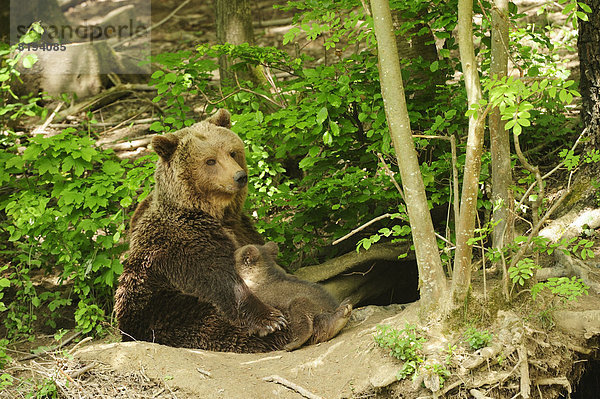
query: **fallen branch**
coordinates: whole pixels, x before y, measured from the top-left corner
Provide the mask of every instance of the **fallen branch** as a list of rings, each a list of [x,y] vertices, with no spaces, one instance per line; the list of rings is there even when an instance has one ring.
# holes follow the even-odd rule
[[[323,281],[348,271],[363,264],[377,260],[386,260],[397,261],[399,256],[406,254],[411,252],[409,243],[406,242],[392,244],[390,243],[378,243],[373,245],[367,250],[360,250],[360,252],[350,252],[317,265],[308,266],[302,267],[295,271],[293,274],[302,279],[313,282],[318,282]],[[403,259],[408,261],[408,258]]]
[[[61,101],[57,106],[55,109],[42,125],[37,127],[33,130],[32,135],[42,134],[45,133],[48,126],[52,121],[58,112],[64,104],[65,103]]]
[[[98,365],[99,363],[94,361],[86,366],[72,373],[71,373],[70,377],[73,379],[74,379],[87,372]]]
[[[20,359],[17,360],[20,362],[30,360],[48,354],[57,350],[65,346],[71,342],[74,339],[81,335],[81,332],[77,332],[59,344],[50,348],[50,349],[34,354],[29,355],[24,357]]]
[[[393,215],[389,213],[385,214],[377,217],[364,224],[357,228],[353,230],[349,233],[333,242],[332,245],[335,245],[344,240],[361,231],[372,224],[376,222],[385,218],[392,217],[393,217]]]
[[[276,375],[271,376],[265,377],[264,376],[263,381],[276,383],[284,386],[298,393],[304,397],[310,399],[321,399],[323,398],[312,393],[304,388],[281,377]]]
[[[520,394],[523,399],[529,399],[531,394],[531,382],[529,374],[529,364],[527,360],[527,350],[522,343],[517,349],[519,357],[520,369]]]
[[[572,389],[571,385],[569,381],[566,377],[562,376],[560,377],[548,378],[544,378],[536,379],[535,381],[535,385],[560,385],[564,386],[567,390],[567,391],[570,395],[572,393]]]

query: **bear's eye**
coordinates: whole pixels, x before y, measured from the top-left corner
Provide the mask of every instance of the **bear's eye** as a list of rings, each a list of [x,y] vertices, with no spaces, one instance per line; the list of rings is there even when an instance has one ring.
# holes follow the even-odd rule
[[[216,160],[214,159],[207,159],[206,162],[207,165],[212,166],[216,164]]]
[[[233,150],[230,154],[231,157],[234,158],[236,157],[237,153],[234,151]]]

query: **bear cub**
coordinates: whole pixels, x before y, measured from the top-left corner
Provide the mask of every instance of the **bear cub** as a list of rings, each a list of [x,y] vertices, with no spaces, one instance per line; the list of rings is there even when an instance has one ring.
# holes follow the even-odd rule
[[[288,273],[274,261],[279,253],[277,243],[269,242],[264,245],[246,245],[235,252],[236,269],[246,284],[258,297],[263,302],[284,312],[292,338],[284,348],[289,351],[296,349],[306,343],[313,344],[326,341],[334,337],[346,324],[351,314],[352,307],[347,299],[340,304],[322,287],[317,284],[302,280]]]

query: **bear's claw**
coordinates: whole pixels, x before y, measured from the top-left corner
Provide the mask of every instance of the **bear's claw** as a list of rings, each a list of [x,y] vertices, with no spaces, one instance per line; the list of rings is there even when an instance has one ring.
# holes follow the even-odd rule
[[[281,312],[277,309],[273,308],[266,317],[258,321],[249,327],[249,332],[254,335],[265,336],[269,334],[282,329],[287,326],[287,321]]]

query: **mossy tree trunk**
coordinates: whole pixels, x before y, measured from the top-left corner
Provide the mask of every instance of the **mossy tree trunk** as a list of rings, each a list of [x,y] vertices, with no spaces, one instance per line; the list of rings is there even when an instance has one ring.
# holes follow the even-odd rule
[[[588,130],[587,136],[591,138],[586,145],[587,150],[600,148],[600,16],[600,0],[583,0],[592,10],[588,17],[588,21],[579,20],[579,28],[578,47],[580,63],[580,86],[582,97],[582,107],[583,105],[582,117],[584,125]]]
[[[512,213],[513,198],[510,188],[512,181],[509,132],[505,128],[506,121],[501,120],[500,110],[496,107],[490,111],[489,122],[491,162],[492,170],[492,201],[494,205],[494,209],[492,218],[494,226],[492,234],[492,245],[494,249],[500,249],[512,241],[514,220]],[[491,11],[492,21],[492,40],[490,72],[492,76],[503,77],[507,75],[508,59],[509,28],[508,23],[508,0],[495,0]],[[504,279],[508,278],[504,264],[501,259],[495,267],[503,270]]]
[[[377,40],[381,88],[385,110],[401,176],[405,202],[407,207],[419,272],[421,304],[426,314],[430,315],[443,305],[446,292],[446,280],[443,270],[431,217],[428,207],[426,195],[412,136],[404,92],[397,49],[388,0],[370,0],[374,22],[374,28]]]
[[[472,244],[468,241],[473,237],[474,231],[483,140],[483,124],[478,122],[476,114],[469,117],[468,134],[459,220],[457,221],[456,242],[456,248],[452,284],[452,294],[455,306],[461,304],[465,299],[469,289],[471,278]],[[469,0],[458,0],[458,41],[462,68],[468,100],[469,107],[477,104],[482,97],[476,59],[474,54],[473,33],[473,2]]]

